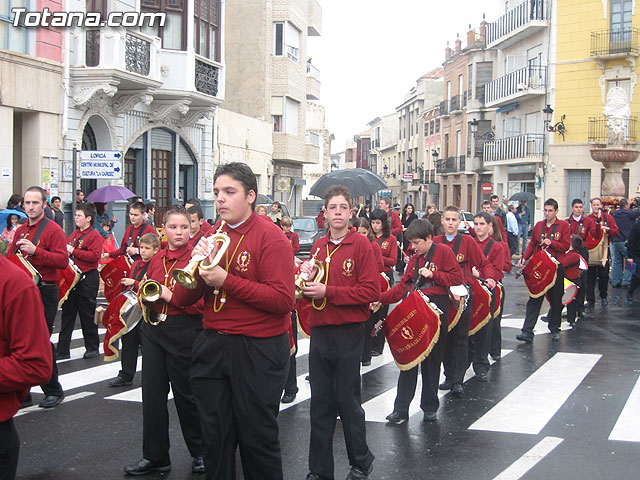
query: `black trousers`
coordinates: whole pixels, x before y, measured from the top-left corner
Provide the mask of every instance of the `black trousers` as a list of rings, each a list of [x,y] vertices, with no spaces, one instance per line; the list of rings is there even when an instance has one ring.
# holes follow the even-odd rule
[[[54,284],[44,284],[40,281],[39,288],[43,303],[46,322],[51,336],[55,319],[58,308],[58,287]],[[58,371],[56,361],[56,350],[54,344],[51,343],[53,362],[53,368],[51,377],[48,383],[40,386],[46,396],[63,396],[63,390],[58,378]]]
[[[488,372],[490,365],[488,358],[488,354],[491,352],[493,332],[493,325],[494,319],[499,315],[494,315],[484,327],[483,327],[473,335],[469,336],[469,361],[472,363],[474,371],[477,374]],[[504,302],[504,291],[501,300],[501,308]],[[498,355],[500,351],[500,344],[497,349]],[[500,337],[497,341],[501,342]],[[497,285],[495,288],[499,288]]]
[[[12,418],[4,422],[0,422],[0,480],[14,480],[16,476],[19,455],[20,443],[19,437]]]
[[[555,284],[547,291],[546,295],[550,300],[551,307],[548,314],[548,328],[552,333],[560,331],[562,304],[562,298],[564,291],[564,268],[559,264]],[[545,294],[537,298],[530,297],[527,303],[524,322],[521,332],[526,335],[533,336],[533,330],[537,322],[542,304],[545,300]]]
[[[363,341],[364,322],[342,325],[331,325],[312,328],[309,362],[309,369],[311,380],[311,404],[310,408],[311,428],[309,455],[309,471],[330,479],[334,479],[333,439],[337,414],[341,419],[350,466],[363,470],[368,469],[375,458],[366,444],[365,414],[361,404],[360,363]]]
[[[95,323],[94,320],[99,282],[99,275],[97,270],[92,270],[84,274],[86,275],[79,281],[75,288],[71,290],[67,299],[62,306],[61,329],[57,348],[60,353],[69,353],[72,334],[76,321],[76,316],[79,315],[84,341],[86,351],[97,351],[99,348],[99,343],[98,327]]]
[[[421,409],[426,412],[436,412],[439,407],[438,388],[441,364],[447,335],[449,308],[449,299],[447,295],[434,295],[429,298],[444,312],[440,316],[440,336],[428,357],[419,364],[422,374]],[[408,370],[400,372],[397,387],[397,395],[394,404],[394,411],[404,415],[408,414],[409,407],[414,397],[417,384],[418,366]]]
[[[361,362],[370,362],[372,357],[371,354],[372,347],[372,343],[375,338],[370,335],[377,321],[376,316],[374,312],[370,310],[369,316],[365,323],[363,342],[363,346],[361,358]],[[384,336],[382,332],[379,332],[378,336]]]
[[[382,353],[385,343],[385,337],[382,333],[371,339],[371,351]],[[379,320],[386,318],[389,309],[389,305],[384,305],[374,314],[373,325]],[[389,280],[389,285],[392,287],[394,284],[394,278],[393,269],[383,272]]]
[[[297,386],[297,370],[296,359],[298,344],[297,317],[297,315],[294,310],[291,314],[292,329],[294,342],[296,353],[290,356],[289,369],[284,389],[285,394],[297,394],[299,390]]]
[[[469,292],[468,300],[468,304],[455,327],[451,331],[447,333],[444,345],[443,364],[445,377],[453,383],[463,383],[465,373],[468,367],[468,350],[469,328],[473,304],[471,292]]]
[[[581,303],[580,302],[580,293],[582,289],[580,285],[581,281],[580,277],[576,278],[571,278],[567,279],[574,283],[578,286],[578,290],[576,295],[574,299],[567,305],[567,320],[570,324],[574,322],[578,314]]]
[[[493,358],[501,356],[501,323],[502,315],[504,311],[504,307],[506,295],[506,289],[503,285],[503,294],[501,302],[501,308],[500,313],[493,318],[490,322],[490,348],[489,352]]]
[[[236,480],[236,451],[239,445],[244,477],[248,480],[260,480],[283,479],[283,474],[277,417],[290,359],[289,339],[287,333],[273,337],[261,338],[223,334],[206,328],[197,338],[194,344],[191,371],[191,383],[202,423],[205,452],[204,456],[207,479],[226,480]]]
[[[518,246],[517,244],[518,236],[510,232],[507,232],[507,240],[509,248],[510,254],[513,255],[517,253],[518,251]]]
[[[142,375],[143,421],[143,457],[154,462],[165,463],[170,462],[169,451],[169,420],[167,403],[170,384],[172,389],[181,428],[188,450],[192,456],[203,454],[200,420],[189,382],[189,370],[192,358],[192,347],[197,334],[202,329],[201,316],[195,315],[171,315],[163,322],[155,326],[145,323],[141,326],[141,334],[144,356]]]
[[[141,324],[145,322],[142,319],[134,328],[121,337],[122,347],[120,354],[121,354],[121,369],[117,375],[127,381],[132,381],[136,373],[139,348],[141,344]]]
[[[609,262],[608,260],[605,266],[589,266],[587,274],[587,283],[586,298],[588,302],[595,302],[595,291],[596,281],[597,281],[599,293],[601,299],[606,299],[608,295],[609,269]]]

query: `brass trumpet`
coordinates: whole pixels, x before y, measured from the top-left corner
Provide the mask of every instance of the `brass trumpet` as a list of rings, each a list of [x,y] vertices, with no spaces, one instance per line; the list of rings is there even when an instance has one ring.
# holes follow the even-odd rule
[[[159,300],[162,292],[161,284],[157,280],[148,279],[140,285],[139,290],[139,295],[142,301],[147,304],[152,304]]]
[[[198,283],[194,274],[199,267],[205,270],[210,270],[219,264],[227,250],[230,243],[230,239],[228,235],[221,230],[226,223],[223,219],[216,233],[206,238],[208,242],[207,255],[194,255],[186,266],[182,269],[175,270],[172,274],[173,278],[182,286],[189,289],[193,289],[197,287]],[[219,248],[213,260],[209,262],[209,256],[216,246]]]
[[[306,273],[300,273],[296,274],[294,282],[295,286],[295,298],[300,299],[304,296],[303,289],[306,285],[306,282],[309,281],[309,275]],[[323,279],[325,272],[324,263],[315,258],[319,251],[319,247],[314,254],[311,259],[307,260],[307,262],[314,263],[318,270],[318,271],[314,279],[315,282],[319,282]]]

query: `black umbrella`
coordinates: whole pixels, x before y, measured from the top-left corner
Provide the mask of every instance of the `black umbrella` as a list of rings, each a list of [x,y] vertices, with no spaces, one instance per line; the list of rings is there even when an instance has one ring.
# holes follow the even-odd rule
[[[535,195],[529,192],[518,192],[510,197],[510,200],[515,201],[535,201],[536,197]]]
[[[354,169],[348,169],[338,170],[327,174],[318,179],[311,189],[310,194],[318,197],[323,198],[328,187],[335,185],[343,185],[349,188],[353,196],[356,197],[374,194],[380,190],[386,188],[387,186],[383,179],[370,170],[359,168]]]

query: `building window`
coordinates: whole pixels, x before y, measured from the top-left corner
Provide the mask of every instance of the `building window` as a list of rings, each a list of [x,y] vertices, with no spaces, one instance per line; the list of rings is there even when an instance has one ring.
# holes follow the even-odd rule
[[[29,49],[27,29],[22,23],[17,27],[13,27],[14,16],[11,12],[12,8],[20,7],[27,8],[27,0],[3,0],[0,4],[0,49],[10,50],[16,52],[24,54],[29,54]]]
[[[152,27],[146,26],[141,27],[142,33],[151,36],[157,36],[161,38],[162,42],[162,48],[177,50],[186,50],[186,8],[184,0],[141,0],[141,10],[144,12],[165,12],[166,16],[165,27],[156,26]]]
[[[289,22],[274,22],[274,46],[273,51],[275,56],[287,56],[296,62],[299,60],[300,38],[300,31]]]
[[[219,0],[197,0],[195,4],[194,27],[195,31],[194,40],[194,48],[196,53],[205,57],[216,61],[220,61],[220,54],[219,50],[220,46],[219,33],[220,4]]]
[[[272,105],[271,109],[273,125],[273,132],[280,132],[294,135],[298,135],[298,121],[300,104],[299,102],[288,97],[272,97]]]
[[[632,17],[633,9],[633,0],[611,0],[611,6],[610,25],[612,37],[615,37],[614,41],[616,40],[620,41],[624,39],[631,38]]]
[[[104,17],[106,14],[106,0],[86,0],[85,4],[86,8],[86,12],[93,12],[100,13]]]
[[[436,134],[440,133],[440,120],[439,118],[435,120],[435,132]]]

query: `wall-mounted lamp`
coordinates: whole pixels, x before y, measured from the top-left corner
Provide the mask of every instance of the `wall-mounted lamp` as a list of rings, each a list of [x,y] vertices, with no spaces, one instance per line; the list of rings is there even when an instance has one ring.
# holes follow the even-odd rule
[[[388,177],[388,171],[389,169],[387,165],[384,165],[383,168],[383,173],[385,177]]]
[[[468,124],[470,124],[473,137],[478,140],[491,141],[495,139],[495,135],[493,130],[486,132],[482,134],[478,135],[478,130],[480,122],[476,118],[472,118],[474,119]]]
[[[566,129],[564,122],[566,115],[563,114],[560,121],[553,125],[551,124],[554,111],[548,103],[543,110],[544,118],[544,123],[546,131],[551,132],[555,132],[559,133],[562,137],[564,142]]]

